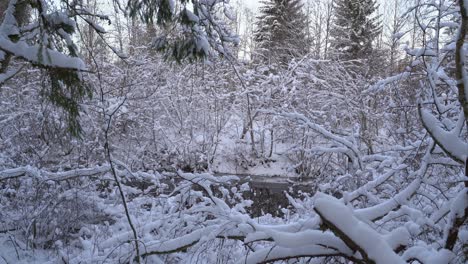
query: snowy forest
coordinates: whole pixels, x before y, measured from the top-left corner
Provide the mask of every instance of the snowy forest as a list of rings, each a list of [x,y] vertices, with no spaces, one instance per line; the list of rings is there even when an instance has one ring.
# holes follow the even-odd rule
[[[23,263],[83,264],[94,263],[214,263],[271,263],[462,264],[468,261],[468,0],[112,0],[0,0],[0,264]]]

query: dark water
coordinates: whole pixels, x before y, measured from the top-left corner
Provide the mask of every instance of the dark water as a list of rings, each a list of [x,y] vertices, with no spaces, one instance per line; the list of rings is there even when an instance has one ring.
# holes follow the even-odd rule
[[[241,179],[234,185],[239,189],[246,181],[249,185],[249,190],[243,192],[243,199],[253,200],[253,205],[248,209],[251,216],[255,217],[267,214],[271,214],[273,216],[283,216],[282,208],[292,208],[285,194],[286,192],[292,197],[297,198],[301,198],[303,193],[313,194],[316,191],[313,185],[302,182],[292,181],[291,179],[280,177],[273,177],[241,175],[223,174],[214,176],[236,176]],[[128,185],[144,190],[150,187],[154,187],[154,190],[146,194],[157,196],[162,193],[167,194],[171,193],[174,189],[174,188],[181,179],[175,175],[167,177],[167,180],[161,181],[168,187],[163,189],[159,188],[161,186],[155,186],[151,183],[138,181],[125,182]],[[214,194],[218,196],[222,196],[221,192],[214,189]],[[229,189],[235,186],[232,185],[228,186],[223,186]],[[196,185],[194,188],[197,189]]]
[[[286,181],[282,178],[259,179],[250,177],[250,179],[244,181],[249,182],[250,191],[244,192],[243,195],[245,199],[253,200],[253,204],[250,210],[251,216],[256,217],[268,213],[274,216],[283,216],[282,208],[292,208],[285,194],[286,192],[291,196],[295,198],[301,198],[301,193],[307,193],[309,194],[314,193],[314,188],[312,185],[289,181]]]

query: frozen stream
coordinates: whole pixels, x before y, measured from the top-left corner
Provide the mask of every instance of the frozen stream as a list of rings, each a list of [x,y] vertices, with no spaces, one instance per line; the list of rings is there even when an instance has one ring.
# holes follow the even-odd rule
[[[250,187],[250,192],[244,192],[244,198],[252,200],[254,203],[251,209],[251,213],[254,217],[262,214],[269,213],[275,216],[282,215],[281,208],[289,208],[289,202],[284,193],[287,192],[293,197],[299,197],[299,191],[308,193],[312,193],[315,191],[313,186],[309,183],[296,181],[296,178],[263,176],[239,175],[234,175],[241,179],[238,185],[248,182]],[[217,174],[214,176],[224,176],[231,175],[233,174]]]

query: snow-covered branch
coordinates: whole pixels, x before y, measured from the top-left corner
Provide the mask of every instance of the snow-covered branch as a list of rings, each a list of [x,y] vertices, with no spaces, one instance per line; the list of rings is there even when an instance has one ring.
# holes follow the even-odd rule
[[[360,152],[354,143],[342,137],[334,134],[326,129],[320,125],[313,122],[303,115],[298,113],[278,113],[278,115],[289,119],[294,120],[320,134],[326,138],[345,147],[349,150],[352,155],[352,161],[356,166],[358,168],[362,169],[363,167],[362,158]],[[339,150],[338,148],[335,150]]]
[[[333,232],[342,239],[345,244],[351,249],[360,253],[364,261],[368,263],[405,263],[393,250],[380,234],[379,234],[365,223],[360,221],[353,213],[350,209],[333,197],[322,194],[318,194],[315,204],[315,210],[320,216],[325,225]]]
[[[468,145],[465,141],[460,138],[460,133],[464,126],[458,126],[453,129],[449,131],[444,130],[440,121],[433,115],[427,110],[419,106],[418,108],[422,123],[426,129],[431,135],[440,147],[451,157],[459,162],[464,163],[467,157],[468,153]],[[464,120],[463,113],[462,111],[458,119]]]

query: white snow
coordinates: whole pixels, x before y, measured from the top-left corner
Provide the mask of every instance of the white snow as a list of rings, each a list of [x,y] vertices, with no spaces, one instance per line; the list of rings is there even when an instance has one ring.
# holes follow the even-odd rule
[[[368,258],[380,264],[389,264],[406,263],[393,250],[383,237],[365,223],[358,220],[350,209],[333,197],[320,193],[316,195],[315,210],[328,221],[347,238],[352,240],[362,251],[361,253],[367,255]]]
[[[433,137],[434,137],[444,150],[461,161],[465,161],[467,157],[468,153],[468,143],[464,142],[458,135],[459,131],[455,129],[451,131],[447,131],[442,128],[439,120],[426,109],[421,109],[420,112],[421,118],[426,127]]]
[[[442,249],[438,251],[426,247],[420,246],[414,246],[405,251],[403,255],[404,260],[408,260],[417,259],[419,262],[427,264],[446,264],[450,263],[454,256],[453,253],[445,249]]]
[[[5,36],[2,34],[0,34],[0,48],[16,56],[24,59],[36,64],[53,67],[56,67],[75,70],[86,71],[87,69],[84,62],[80,59],[67,56],[62,53],[37,45],[28,45],[26,42],[22,41],[15,43],[11,41]]]

